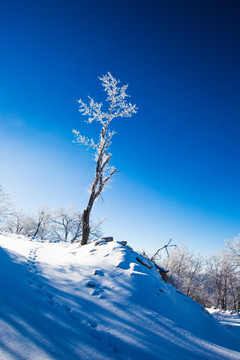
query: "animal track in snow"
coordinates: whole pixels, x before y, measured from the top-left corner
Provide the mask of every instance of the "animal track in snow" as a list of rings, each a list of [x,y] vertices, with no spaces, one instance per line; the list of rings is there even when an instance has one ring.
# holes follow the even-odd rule
[[[44,286],[39,280],[42,278],[38,275],[42,272],[38,262],[36,261],[38,257],[37,250],[38,252],[38,246],[30,250],[27,263],[28,274],[27,272],[28,279],[28,283],[33,289],[35,291],[45,297],[47,302],[52,306],[56,306],[63,309],[70,319],[79,322],[97,332],[96,327],[97,329],[97,322],[91,319],[82,319],[80,315],[76,310],[71,308],[68,304],[64,304],[59,301],[54,294],[54,293],[48,290],[48,286]],[[103,294],[105,292],[99,286],[96,282],[90,280],[85,284],[89,288],[89,292],[91,296],[99,296],[100,299],[105,298]],[[103,271],[97,269],[93,274],[99,276],[104,276]]]

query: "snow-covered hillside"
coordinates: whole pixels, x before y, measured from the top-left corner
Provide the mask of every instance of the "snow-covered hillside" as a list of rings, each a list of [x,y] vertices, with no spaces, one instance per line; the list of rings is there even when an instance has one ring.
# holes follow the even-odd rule
[[[208,309],[207,309],[214,317],[221,324],[226,328],[230,331],[229,332],[234,334],[239,337],[239,343],[240,341],[240,313],[238,313],[235,311],[224,311],[220,309],[217,309],[213,307]]]
[[[117,359],[162,359],[167,360],[186,359],[240,359],[240,348],[239,339],[222,327],[204,308],[163,281],[155,267],[149,268],[151,263],[129,248],[114,241],[97,245],[93,243],[82,247],[75,245],[42,243],[7,234],[0,234],[0,359],[34,360]],[[149,266],[144,266],[141,261]]]

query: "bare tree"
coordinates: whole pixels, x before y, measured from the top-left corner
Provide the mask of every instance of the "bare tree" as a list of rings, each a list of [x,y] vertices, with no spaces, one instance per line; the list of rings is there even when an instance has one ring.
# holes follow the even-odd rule
[[[95,102],[91,97],[89,104],[84,103],[81,99],[78,101],[80,105],[79,110],[82,114],[88,117],[87,123],[90,124],[94,121],[99,122],[101,126],[100,134],[98,142],[83,135],[78,130],[73,130],[75,138],[75,142],[81,144],[85,145],[93,150],[94,155],[94,159],[96,163],[95,171],[95,175],[89,190],[90,195],[87,206],[83,212],[82,219],[82,238],[81,243],[82,245],[86,244],[89,238],[90,230],[90,216],[93,205],[96,199],[98,199],[102,192],[109,184],[112,177],[118,170],[113,166],[110,166],[110,162],[112,154],[109,151],[112,139],[115,132],[109,129],[109,126],[112,120],[119,117],[130,117],[137,112],[136,106],[125,100],[128,96],[126,92],[128,85],[120,86],[117,85],[121,82],[113,77],[109,71],[104,77],[99,77],[105,92],[107,93],[107,97],[106,101],[109,103],[107,111],[102,110],[103,104]]]
[[[167,255],[169,258],[169,253],[168,248],[173,247],[176,249],[177,246],[172,244],[170,246],[170,244],[172,240],[173,239],[170,239],[167,244],[158,249],[150,259],[152,261],[156,261],[157,259],[161,259],[160,252],[161,250],[165,249]]]

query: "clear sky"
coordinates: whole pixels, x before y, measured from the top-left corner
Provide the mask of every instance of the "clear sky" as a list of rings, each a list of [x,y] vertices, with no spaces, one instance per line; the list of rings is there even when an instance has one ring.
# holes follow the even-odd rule
[[[139,250],[153,251],[171,239],[177,244],[184,242],[192,248],[203,253],[214,252],[224,247],[224,240],[236,236],[240,231],[240,168],[239,164],[240,154],[239,138],[240,128],[240,1],[202,0],[160,0],[152,1],[128,0],[54,1],[10,0],[6,2],[1,1],[0,22],[1,33],[0,40],[0,161],[1,171],[0,182],[11,196],[16,207],[30,212],[44,202],[53,208],[73,202],[80,211],[86,206],[87,196],[85,190],[91,181],[94,164],[91,153],[73,143],[72,129],[75,128],[90,136],[98,135],[98,126],[83,124],[84,118],[78,111],[77,98],[86,99],[88,94],[98,101],[104,101],[104,95],[98,77],[109,71],[124,84],[128,83],[131,102],[136,103],[139,109],[138,114],[129,119],[118,119],[111,127],[117,131],[112,144],[112,164],[122,171],[115,176],[113,187],[104,194],[104,201],[97,204],[93,210],[93,218],[106,217],[103,229],[106,235],[111,235],[120,240],[126,240]]]

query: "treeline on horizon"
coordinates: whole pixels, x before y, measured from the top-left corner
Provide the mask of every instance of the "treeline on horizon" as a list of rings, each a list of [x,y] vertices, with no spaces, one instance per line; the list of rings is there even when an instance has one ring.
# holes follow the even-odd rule
[[[148,256],[145,252],[141,253],[169,271],[168,279],[169,283],[176,287],[181,292],[197,301],[205,307],[215,307],[224,310],[229,309],[240,313],[240,235],[231,241],[226,241],[226,248],[217,253],[206,258],[189,249],[186,245],[182,244],[170,252],[170,256],[163,259],[159,256],[155,258]],[[27,236],[31,239],[37,239],[41,241],[70,243],[81,242],[82,230],[82,214],[71,204],[66,208],[60,207],[52,211],[45,205],[40,206],[33,215],[27,215],[20,211],[14,209],[9,196],[0,184],[0,231]],[[101,236],[101,220],[97,224],[91,223],[90,241]]]
[[[5,231],[10,233],[19,234],[32,238],[36,238],[42,241],[57,242],[64,242],[73,243],[81,241],[82,231],[82,213],[74,208],[73,203],[66,207],[61,206],[54,210],[50,210],[46,204],[39,206],[35,212],[30,215],[26,214],[22,211],[16,210],[12,204],[10,197],[4,190],[0,184],[0,231]],[[91,222],[90,227],[90,240],[98,238],[101,236],[101,226],[102,220],[100,220],[96,223]]]

